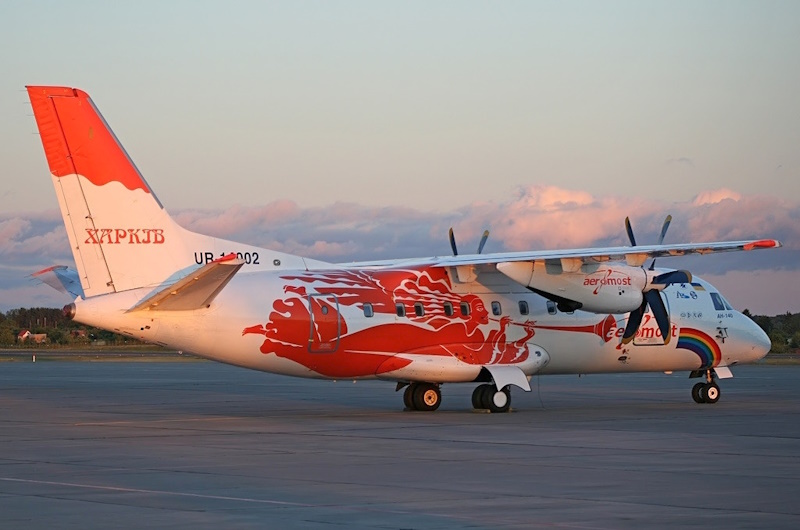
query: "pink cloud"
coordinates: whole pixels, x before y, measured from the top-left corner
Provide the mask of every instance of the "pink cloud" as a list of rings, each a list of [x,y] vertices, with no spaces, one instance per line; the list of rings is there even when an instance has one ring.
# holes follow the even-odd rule
[[[725,188],[721,188],[716,190],[710,190],[702,192],[696,196],[692,202],[693,205],[700,206],[710,204],[716,204],[728,199],[735,201],[741,200],[742,196],[738,193]]]
[[[531,186],[522,188],[506,201],[478,201],[453,211],[441,212],[337,202],[326,207],[304,208],[291,201],[276,201],[255,208],[236,205],[221,210],[184,210],[172,213],[179,223],[191,230],[326,261],[343,262],[450,254],[447,229],[454,225],[460,253],[474,252],[483,229],[490,228],[491,235],[485,252],[586,247],[628,244],[623,222],[630,215],[638,243],[643,244],[656,242],[664,217],[670,212],[674,218],[665,242],[693,242],[770,237],[783,240],[785,249],[694,258],[659,259],[659,266],[691,268],[694,273],[719,279],[738,307],[764,307],[767,313],[771,303],[781,313],[787,306],[800,312],[800,294],[792,279],[800,263],[800,201],[761,196],[744,196],[729,190],[709,190],[686,202],[667,203],[652,197],[642,199],[612,195],[599,196],[552,186]],[[58,263],[73,264],[65,232],[58,210],[0,217],[0,253],[6,266],[31,272]],[[6,290],[21,278],[8,273],[0,275],[0,297],[5,300]],[[764,289],[750,289],[744,278],[757,276]]]

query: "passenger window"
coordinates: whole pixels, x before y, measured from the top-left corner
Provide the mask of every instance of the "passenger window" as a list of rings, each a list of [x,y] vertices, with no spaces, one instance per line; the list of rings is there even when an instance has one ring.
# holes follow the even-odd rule
[[[446,316],[451,317],[454,315],[454,309],[452,303],[448,302],[444,302],[444,312]]]
[[[519,310],[521,315],[528,315],[529,313],[529,307],[527,301],[521,300],[523,301],[519,301]]]
[[[711,292],[710,294],[714,305],[715,310],[720,311],[726,310],[725,309],[725,305],[723,302],[722,298],[719,294],[715,292]]]
[[[398,317],[404,317],[406,313],[405,312],[405,306],[401,303],[396,303],[396,313]]]
[[[418,317],[423,317],[425,313],[423,304],[419,302],[418,302],[414,304],[414,308],[415,314]]]
[[[373,307],[371,303],[365,303],[363,306],[363,312],[365,317],[369,318],[374,316],[374,312]]]
[[[546,304],[547,308],[548,314],[553,315],[557,314],[557,308],[555,302],[548,300]]]
[[[495,316],[499,316],[502,314],[502,310],[500,302],[496,301],[492,301],[491,304],[492,314]]]
[[[468,303],[466,302],[461,302],[460,305],[460,312],[462,316],[469,316],[470,312],[470,307]]]

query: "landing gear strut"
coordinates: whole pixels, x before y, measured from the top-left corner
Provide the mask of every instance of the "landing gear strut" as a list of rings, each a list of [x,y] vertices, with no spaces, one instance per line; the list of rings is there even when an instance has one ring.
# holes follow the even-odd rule
[[[431,383],[411,383],[405,389],[403,398],[406,409],[420,411],[434,411],[438,409],[441,403],[441,392],[438,384]]]
[[[700,382],[693,386],[691,393],[693,400],[697,403],[706,403],[711,404],[715,403],[719,400],[721,393],[720,387],[718,385],[714,380],[715,375],[716,375],[713,369],[708,369],[705,374],[706,378],[706,383]]]
[[[509,386],[507,386],[502,389],[498,390],[494,384],[483,384],[476,387],[472,395],[472,404],[474,409],[487,409],[494,413],[509,412],[511,403]]]

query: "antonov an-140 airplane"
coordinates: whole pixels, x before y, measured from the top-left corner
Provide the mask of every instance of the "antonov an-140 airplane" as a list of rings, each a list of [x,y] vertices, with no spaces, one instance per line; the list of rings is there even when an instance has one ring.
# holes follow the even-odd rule
[[[347,264],[332,264],[190,232],[173,222],[85,91],[66,87],[28,86],[29,95],[77,268],[56,265],[34,275],[76,298],[64,311],[76,321],[236,366],[299,377],[334,379],[380,379],[395,382],[407,409],[433,412],[441,403],[441,386],[446,383],[479,383],[472,394],[472,407],[499,412],[509,411],[511,385],[529,392],[531,375],[686,371],[702,380],[691,389],[696,403],[715,403],[721,395],[716,379],[731,376],[729,366],[761,360],[772,346],[766,334],[750,319],[733,309],[715,287],[685,271],[654,268],[654,258],[780,247],[773,239],[662,245],[668,217],[658,244],[637,246],[626,219],[631,246],[482,254],[485,233],[477,254],[459,255],[451,232],[452,256]]]

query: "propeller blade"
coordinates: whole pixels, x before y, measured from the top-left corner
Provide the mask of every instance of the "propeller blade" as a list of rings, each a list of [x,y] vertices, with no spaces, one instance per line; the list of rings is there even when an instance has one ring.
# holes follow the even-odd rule
[[[479,243],[477,251],[478,254],[481,254],[489,236],[489,231],[485,230]]]
[[[458,254],[453,228],[451,227],[449,230],[449,239],[452,251],[454,256],[457,256]]]
[[[659,275],[653,278],[652,285],[663,285],[691,283],[692,279],[692,275],[689,271],[683,270],[676,270],[674,271],[670,271]]]
[[[665,344],[668,344],[671,336],[670,331],[670,322],[668,314],[662,298],[658,291],[650,291],[644,292],[644,296],[647,303],[649,304],[659,328]]]
[[[662,244],[669,226],[672,220],[672,216],[668,215],[665,219],[664,223],[663,223],[661,232],[658,241],[659,246]],[[649,269],[654,271],[656,261],[655,257],[651,263]]]
[[[622,343],[626,344],[632,341],[638,330],[644,315],[647,309],[648,303],[647,298],[644,298],[641,305],[636,309],[630,312],[628,320],[622,339]]]
[[[631,246],[636,246],[636,241],[634,236],[629,218],[630,217],[626,217],[625,220],[625,226],[628,237],[631,244]]]
[[[658,242],[659,245],[663,244],[664,239],[667,231],[672,220],[672,216],[668,215],[665,219],[664,223],[663,223],[661,232],[659,237]]]

